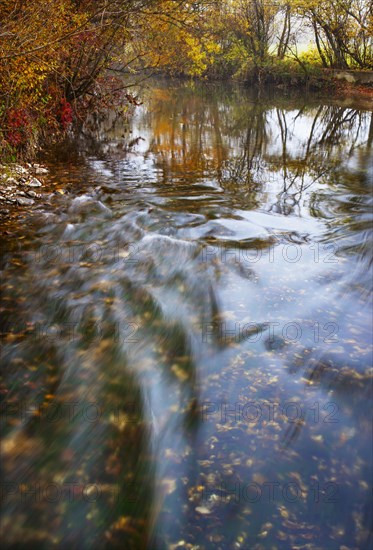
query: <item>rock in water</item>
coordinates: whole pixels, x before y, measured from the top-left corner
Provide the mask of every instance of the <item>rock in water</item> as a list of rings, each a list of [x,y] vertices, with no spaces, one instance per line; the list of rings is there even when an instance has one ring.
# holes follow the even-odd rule
[[[21,206],[26,206],[34,204],[34,200],[30,198],[26,198],[20,197],[18,198],[17,199],[17,203]]]
[[[40,181],[36,178],[32,178],[28,184],[28,186],[33,187],[41,187],[42,185]]]

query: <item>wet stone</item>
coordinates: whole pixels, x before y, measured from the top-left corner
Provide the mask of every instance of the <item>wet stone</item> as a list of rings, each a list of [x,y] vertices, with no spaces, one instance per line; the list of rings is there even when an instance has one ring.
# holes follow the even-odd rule
[[[15,171],[19,174],[24,174],[26,175],[28,173],[27,169],[26,169],[23,167],[19,165],[16,165],[15,167]]]
[[[28,184],[31,187],[41,187],[42,185],[40,181],[36,178],[32,178]]]
[[[44,175],[48,174],[48,170],[46,168],[40,167],[36,167],[34,170],[35,174],[38,175]]]
[[[17,203],[21,206],[28,206],[34,204],[34,200],[30,198],[25,198],[21,197],[17,199]]]

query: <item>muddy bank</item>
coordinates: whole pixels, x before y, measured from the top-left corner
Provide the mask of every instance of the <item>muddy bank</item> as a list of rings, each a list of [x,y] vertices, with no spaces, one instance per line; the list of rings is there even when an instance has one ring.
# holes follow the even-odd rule
[[[350,83],[343,81],[339,81],[335,83],[335,93],[337,97],[342,98],[350,98],[359,99],[362,103],[363,101],[362,108],[373,109],[373,87],[361,84]]]

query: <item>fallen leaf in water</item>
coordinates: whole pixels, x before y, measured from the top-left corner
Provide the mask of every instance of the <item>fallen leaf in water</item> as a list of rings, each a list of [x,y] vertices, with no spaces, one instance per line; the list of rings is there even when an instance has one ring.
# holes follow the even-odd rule
[[[173,366],[172,364],[171,370],[177,377],[179,380],[183,382],[186,381],[189,377],[187,372],[181,368],[180,367],[179,365],[175,364]]]
[[[113,528],[119,530],[125,529],[128,525],[130,521],[130,517],[121,516],[115,523],[114,522]]]
[[[289,515],[288,511],[284,508],[282,508],[280,512],[280,513],[283,518],[288,518],[289,516]]]
[[[195,511],[203,515],[211,514],[211,510],[204,506],[200,506],[195,508]]]
[[[253,481],[258,484],[261,485],[265,483],[266,479],[263,475],[258,473],[254,473],[253,476]]]

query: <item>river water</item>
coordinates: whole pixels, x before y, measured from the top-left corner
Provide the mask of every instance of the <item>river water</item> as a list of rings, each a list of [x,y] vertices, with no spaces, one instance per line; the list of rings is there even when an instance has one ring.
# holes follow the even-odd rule
[[[371,302],[373,143],[372,113],[353,102],[248,90],[217,85],[158,82],[142,91],[143,104],[126,123],[112,115],[103,121],[91,120],[80,137],[48,151],[44,160],[50,170],[53,202],[26,217],[26,224],[5,241],[3,261],[2,430],[2,528],[5,547],[23,548],[228,549],[368,549],[372,543],[371,440],[372,374]]]

